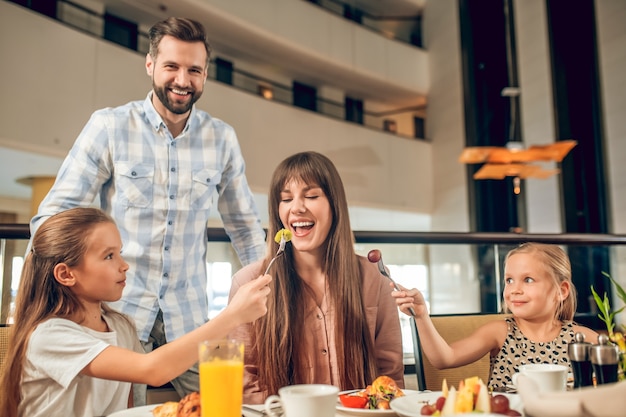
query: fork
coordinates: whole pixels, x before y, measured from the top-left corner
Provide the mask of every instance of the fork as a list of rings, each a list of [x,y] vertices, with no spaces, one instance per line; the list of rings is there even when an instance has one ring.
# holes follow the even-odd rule
[[[283,254],[286,246],[287,241],[283,233],[281,236],[281,238],[279,243],[279,247],[276,254],[275,255],[271,260],[268,265],[265,271],[264,275],[267,275],[271,267],[278,257]]]
[[[382,257],[380,250],[375,249],[368,252],[368,260],[373,263],[376,263],[380,273],[387,278],[393,283],[395,290],[400,291],[400,288],[390,275],[386,267],[383,262]],[[416,314],[412,307],[409,307],[409,311],[414,318]]]
[[[242,410],[246,412],[246,413],[249,412],[256,415],[261,416],[268,416],[271,414],[269,414],[263,409],[259,410],[255,408],[246,405],[242,405]],[[277,412],[277,415],[281,416],[284,414],[282,408],[283,407],[277,406],[273,408],[272,409],[272,415]]]

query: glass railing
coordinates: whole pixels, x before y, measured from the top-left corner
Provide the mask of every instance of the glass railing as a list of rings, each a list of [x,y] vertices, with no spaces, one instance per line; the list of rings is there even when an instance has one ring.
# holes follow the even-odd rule
[[[372,248],[380,250],[393,278],[403,286],[422,290],[432,314],[492,313],[502,311],[501,297],[503,285],[502,273],[504,257],[508,251],[523,242],[531,241],[562,245],[569,254],[572,266],[572,275],[579,294],[576,322],[601,330],[605,326],[597,318],[597,310],[590,294],[591,284],[601,294],[606,291],[611,298],[611,287],[603,272],[609,273],[619,280],[620,272],[626,270],[626,235],[580,234],[453,233],[429,232],[379,232],[355,231],[356,252],[365,257]],[[208,233],[209,244],[208,257],[207,295],[211,308],[209,317],[215,316],[226,305],[232,274],[241,267],[228,238],[223,229],[209,228]],[[23,257],[29,236],[28,224],[0,224],[0,260],[3,268],[0,323],[10,322],[11,306],[17,290]],[[412,344],[408,317],[400,313],[407,363],[412,359]],[[621,303],[617,301],[613,305],[619,308]]]
[[[351,118],[346,116],[346,104],[317,96],[315,100],[315,105],[305,108],[318,114],[335,119],[358,124],[364,127],[411,139],[424,139],[421,130],[407,124],[406,120],[413,120],[415,112],[424,112],[424,106],[414,106],[388,110],[383,112],[373,112],[363,108],[361,116]],[[142,31],[137,31],[137,38],[132,41],[133,47],[127,44],[109,39],[105,36],[105,16],[69,0],[58,0],[56,14],[53,18],[62,23],[78,30],[105,40],[113,42],[144,55],[149,51],[148,35]],[[233,66],[227,84],[237,89],[283,104],[295,106],[294,92],[292,87],[252,73],[240,70]],[[215,60],[212,59],[208,78],[223,82],[217,74]],[[322,7],[340,3],[331,1],[324,1],[317,3]],[[368,14],[363,14],[364,21],[368,22]],[[401,124],[405,125],[403,129],[396,128]],[[376,21],[371,15],[369,20]]]

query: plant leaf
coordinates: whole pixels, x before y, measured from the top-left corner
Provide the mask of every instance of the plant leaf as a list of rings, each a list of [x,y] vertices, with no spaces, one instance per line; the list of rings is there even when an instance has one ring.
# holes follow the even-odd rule
[[[614,323],[613,322],[614,315],[610,311],[610,304],[607,293],[605,291],[603,299],[599,297],[592,284],[591,291],[593,296],[596,303],[599,308],[600,313],[598,314],[598,318],[606,324],[609,335],[613,334]]]
[[[617,291],[617,293],[620,299],[626,304],[626,291],[620,286],[618,282],[613,279],[609,274],[602,270],[602,274],[608,278],[613,284],[615,287]]]

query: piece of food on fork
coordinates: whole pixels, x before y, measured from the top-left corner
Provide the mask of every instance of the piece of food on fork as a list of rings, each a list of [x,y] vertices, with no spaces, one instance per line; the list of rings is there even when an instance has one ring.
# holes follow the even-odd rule
[[[292,233],[287,229],[282,228],[275,234],[274,241],[280,245],[274,257],[272,258],[267,267],[264,274],[268,274],[271,267],[275,261],[284,251],[286,243],[290,241],[292,237]]]
[[[282,228],[275,234],[274,241],[280,245],[284,238],[285,243],[290,241],[292,237],[292,233],[290,230]]]

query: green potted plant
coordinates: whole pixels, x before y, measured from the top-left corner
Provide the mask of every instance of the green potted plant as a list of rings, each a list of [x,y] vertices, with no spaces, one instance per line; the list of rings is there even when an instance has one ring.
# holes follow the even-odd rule
[[[625,305],[615,311],[611,311],[611,307],[609,298],[606,291],[602,298],[597,294],[592,284],[591,291],[599,310],[598,317],[606,324],[607,330],[607,334],[610,340],[617,345],[620,351],[619,376],[620,380],[626,379],[626,341],[625,337],[626,329],[622,326],[616,330],[615,316],[626,308],[626,292],[607,272],[602,272],[611,282],[615,288],[618,296]]]

